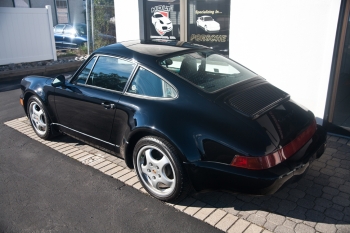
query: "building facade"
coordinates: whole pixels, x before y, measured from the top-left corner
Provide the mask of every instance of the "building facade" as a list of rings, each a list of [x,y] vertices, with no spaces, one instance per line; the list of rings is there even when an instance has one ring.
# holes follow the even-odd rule
[[[349,22],[350,0],[263,0],[159,0],[129,0],[127,6],[123,0],[114,0],[116,31],[118,41],[159,38],[176,39],[193,42],[211,47],[219,51],[251,69],[279,88],[289,93],[292,99],[313,111],[319,124],[323,124],[330,132],[350,136],[350,35]],[[172,23],[172,30],[160,25],[156,17],[161,17],[162,22],[169,22],[163,19],[168,18]],[[211,21],[211,28],[206,24],[206,20]],[[139,12],[131,17],[131,12]]]

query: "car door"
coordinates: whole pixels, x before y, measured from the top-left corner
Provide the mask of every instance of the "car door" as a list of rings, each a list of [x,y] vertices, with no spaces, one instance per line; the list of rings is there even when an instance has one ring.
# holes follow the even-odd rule
[[[108,149],[114,150],[115,142],[111,138],[111,133],[117,104],[125,86],[135,66],[132,62],[114,57],[100,55],[102,56],[95,56],[89,60],[84,68],[64,87],[59,87],[55,89],[55,105],[58,118],[58,124],[63,131]]]

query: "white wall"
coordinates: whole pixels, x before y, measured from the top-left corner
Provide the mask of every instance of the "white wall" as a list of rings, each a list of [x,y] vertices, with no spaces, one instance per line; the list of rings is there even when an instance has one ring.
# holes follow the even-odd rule
[[[140,39],[140,33],[139,27],[140,29],[139,18],[139,11],[138,0],[127,0],[129,1],[121,0],[114,0],[115,16],[116,34],[117,42]]]
[[[337,25],[341,0],[231,0],[230,43],[230,57],[246,66],[262,76],[279,88],[289,93],[294,100],[313,111],[317,118],[323,118],[330,72]]]
[[[0,30],[1,34],[0,39],[0,65],[14,63],[39,61],[44,60],[50,60],[52,59],[57,60],[53,30],[51,10],[51,6],[45,6],[48,8],[18,8],[0,7]]]

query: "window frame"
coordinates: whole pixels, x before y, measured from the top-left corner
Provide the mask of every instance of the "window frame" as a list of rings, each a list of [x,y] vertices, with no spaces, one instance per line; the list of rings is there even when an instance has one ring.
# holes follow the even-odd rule
[[[124,95],[127,96],[129,96],[137,98],[146,99],[157,100],[161,100],[168,101],[177,99],[179,97],[179,93],[177,88],[175,86],[162,76],[146,67],[138,63],[138,64],[131,77],[128,81],[126,87],[124,91]],[[177,96],[169,98],[161,97],[155,97],[127,92],[135,77],[140,68],[142,68],[153,74],[167,84],[173,88]]]
[[[138,65],[136,62],[131,59],[127,59],[122,57],[116,56],[107,55],[103,54],[95,54],[95,55],[90,57],[90,58],[85,64],[83,68],[79,70],[79,71],[72,79],[70,83],[74,85],[82,86],[92,88],[98,89],[105,90],[118,93],[123,95],[129,85],[131,79],[134,77],[135,71],[137,69]],[[87,82],[94,68],[100,57],[109,57],[119,59],[132,63],[134,66],[134,67],[128,78],[128,79],[122,91],[119,91],[111,89],[101,87],[87,84]],[[76,82],[79,76],[93,58],[95,58],[96,56],[96,59],[93,65],[92,66],[90,71],[84,84]]]

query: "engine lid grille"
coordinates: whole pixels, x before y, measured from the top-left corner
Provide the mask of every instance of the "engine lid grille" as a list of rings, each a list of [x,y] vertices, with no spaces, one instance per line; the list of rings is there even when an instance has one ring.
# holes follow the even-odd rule
[[[255,119],[262,115],[271,109],[284,102],[289,100],[290,98],[289,94],[288,94],[274,86],[269,83],[262,83],[262,84],[252,87],[236,94],[232,96],[232,95],[225,101],[230,107],[239,112],[245,116],[250,118]]]

